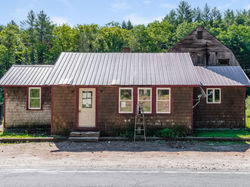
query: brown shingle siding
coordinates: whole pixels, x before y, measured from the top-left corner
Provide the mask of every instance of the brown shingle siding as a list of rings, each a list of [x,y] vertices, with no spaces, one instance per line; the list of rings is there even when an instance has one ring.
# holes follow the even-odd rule
[[[99,87],[98,90],[98,124],[101,131],[102,135],[115,135],[118,133],[124,133],[129,126],[134,124],[134,114],[118,114],[118,89],[115,87]],[[192,87],[187,88],[181,87],[172,87],[172,96],[173,101],[172,108],[172,114],[146,114],[145,118],[148,128],[163,128],[167,126],[176,125],[187,125],[190,129],[192,126],[192,103],[190,101],[192,94]]]
[[[76,109],[76,88],[67,86],[65,87],[52,87],[53,91],[53,118],[52,123],[53,121],[52,133],[55,134],[65,134],[74,129],[75,129],[76,123],[75,125],[76,119],[75,111]]]
[[[245,94],[246,88],[242,87],[221,87],[221,104],[206,104],[206,100],[202,99],[201,103],[194,109],[194,127],[197,128],[244,128],[245,126]],[[200,89],[195,87],[194,92],[194,99],[196,99],[198,94],[200,94]]]
[[[30,125],[50,125],[51,115],[51,105],[50,88],[48,87],[42,87],[42,110],[27,110],[27,104],[28,88],[26,87],[5,87],[6,96],[5,101],[6,106],[5,123],[6,127],[12,127]]]

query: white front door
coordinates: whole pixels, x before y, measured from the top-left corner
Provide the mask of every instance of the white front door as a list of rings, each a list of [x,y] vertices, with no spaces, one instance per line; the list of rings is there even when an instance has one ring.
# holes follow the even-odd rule
[[[96,126],[96,89],[94,88],[79,88],[79,127],[89,127],[91,128]]]

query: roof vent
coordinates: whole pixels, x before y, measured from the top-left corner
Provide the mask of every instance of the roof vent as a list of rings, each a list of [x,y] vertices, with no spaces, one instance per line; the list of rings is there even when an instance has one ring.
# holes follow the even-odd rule
[[[197,31],[197,39],[203,39],[203,31]]]

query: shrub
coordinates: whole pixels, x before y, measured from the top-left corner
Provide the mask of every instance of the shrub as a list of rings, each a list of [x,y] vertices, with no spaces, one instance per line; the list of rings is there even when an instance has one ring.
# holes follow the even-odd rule
[[[160,136],[162,137],[166,137],[170,138],[175,137],[175,134],[173,130],[169,128],[165,128],[165,129],[160,130]]]
[[[171,138],[176,137],[183,137],[188,135],[190,131],[191,130],[187,127],[183,125],[176,125],[174,126],[173,126],[169,128],[167,128],[160,130],[160,136],[165,137]]]

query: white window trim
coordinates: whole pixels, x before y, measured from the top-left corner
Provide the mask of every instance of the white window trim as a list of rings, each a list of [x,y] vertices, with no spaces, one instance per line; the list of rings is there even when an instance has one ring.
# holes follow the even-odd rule
[[[119,99],[119,113],[123,114],[127,114],[125,113],[129,114],[133,113],[134,108],[133,93],[133,88],[125,87],[121,87],[123,88],[119,88],[119,97],[118,95]],[[132,105],[132,111],[128,112],[129,111],[120,111],[121,103],[122,100],[120,98],[121,90],[123,90],[123,89],[127,90],[131,90],[132,92],[131,91],[132,95],[131,93],[132,101],[131,99]]]
[[[213,90],[213,101],[211,102],[208,101],[208,95],[206,98],[206,103],[209,104],[221,104],[221,88],[207,88],[206,91],[207,96],[208,94],[208,90]],[[220,99],[219,102],[215,102],[215,90],[219,90],[220,95]]]
[[[171,112],[171,88],[157,88],[156,91],[156,113],[163,114],[170,114]],[[158,101],[167,101],[165,100],[158,100],[158,90],[169,90],[169,112],[159,112],[158,109]]]
[[[137,99],[138,105],[140,100],[139,99],[139,90],[142,89],[149,89],[151,94],[150,95],[150,112],[143,112],[146,114],[151,114],[152,112],[152,88],[148,87],[140,87],[139,89],[138,87],[137,94]],[[148,101],[147,99],[146,101]]]
[[[41,87],[29,87],[29,91],[28,104],[28,109],[32,109],[30,110],[35,109],[41,109],[42,108],[41,103]],[[30,98],[31,100],[30,93],[31,88],[32,89],[39,89],[40,95],[40,107],[38,108],[30,107]]]

